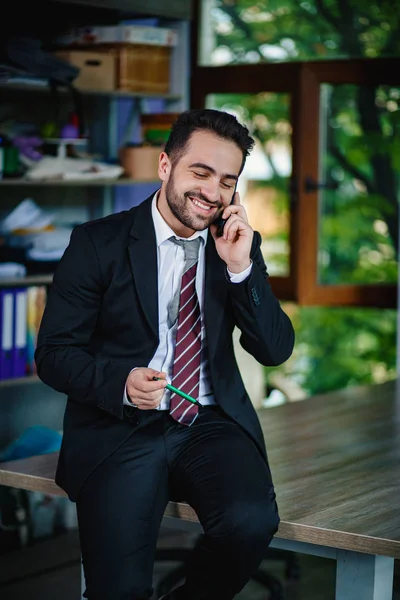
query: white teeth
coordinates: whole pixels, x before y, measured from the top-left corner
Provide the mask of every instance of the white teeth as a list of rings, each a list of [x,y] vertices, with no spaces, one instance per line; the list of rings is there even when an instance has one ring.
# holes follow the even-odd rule
[[[211,207],[203,204],[195,199],[192,199],[192,202],[201,208],[205,210],[210,210]]]

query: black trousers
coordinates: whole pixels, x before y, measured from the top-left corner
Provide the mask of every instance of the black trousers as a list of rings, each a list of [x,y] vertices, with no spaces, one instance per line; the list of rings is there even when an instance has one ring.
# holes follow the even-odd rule
[[[274,490],[268,466],[250,437],[217,407],[204,407],[192,427],[180,425],[165,411],[138,411],[138,422],[131,437],[91,475],[83,486],[77,502],[79,530],[86,585],[85,596],[91,600],[147,600],[153,593],[152,585],[153,565],[157,539],[165,507],[170,499],[187,501],[195,510],[204,530],[204,536],[193,552],[185,583],[178,596],[188,600],[230,600],[243,588],[260,563],[264,553],[278,527],[279,521]]]

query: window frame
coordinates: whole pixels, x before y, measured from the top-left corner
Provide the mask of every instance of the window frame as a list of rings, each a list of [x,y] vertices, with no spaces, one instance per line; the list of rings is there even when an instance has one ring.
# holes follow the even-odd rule
[[[261,63],[245,65],[203,66],[198,65],[199,51],[199,20],[194,18],[192,24],[192,64],[191,68],[190,103],[191,108],[204,108],[208,94],[236,93],[285,92],[291,96],[292,148],[293,163],[290,187],[289,262],[289,276],[271,276],[270,281],[276,295],[282,300],[295,302],[301,305],[361,306],[397,308],[397,284],[358,284],[324,285],[318,283],[318,191],[305,193],[304,182],[307,176],[319,181],[319,131],[320,85],[327,84],[382,85],[400,85],[399,58],[353,59],[343,59],[324,61],[273,63]]]
[[[295,246],[296,262],[296,283],[295,296],[298,303],[304,305],[356,306],[390,308],[397,308],[397,283],[387,284],[355,284],[325,285],[318,283],[318,225],[319,197],[318,191],[305,193],[304,184],[307,175],[318,181],[319,167],[319,119],[312,116],[319,115],[320,105],[320,85],[326,84],[383,85],[400,85],[400,75],[395,73],[399,71],[399,59],[355,59],[320,62],[302,63],[297,99],[299,109],[295,118],[296,128],[295,151],[298,197],[297,217],[295,221],[297,245]]]

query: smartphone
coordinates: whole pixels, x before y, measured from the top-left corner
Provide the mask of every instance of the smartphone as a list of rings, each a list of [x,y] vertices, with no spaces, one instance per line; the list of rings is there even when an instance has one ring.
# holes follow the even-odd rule
[[[220,217],[215,221],[215,223],[217,227],[217,231],[216,233],[217,237],[221,237],[223,234],[224,227],[227,220],[228,219],[222,219],[224,218]],[[231,200],[230,204],[233,204],[235,195],[237,188],[237,182],[236,182],[233,194]]]

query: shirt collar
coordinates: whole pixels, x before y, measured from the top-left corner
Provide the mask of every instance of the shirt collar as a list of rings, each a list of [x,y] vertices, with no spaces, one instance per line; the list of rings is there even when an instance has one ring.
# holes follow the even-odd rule
[[[196,231],[193,235],[188,238],[182,238],[176,235],[174,232],[166,222],[160,213],[157,207],[157,199],[159,191],[158,191],[153,195],[152,206],[152,216],[155,229],[156,239],[157,245],[158,247],[166,241],[171,237],[174,236],[179,239],[188,240],[193,240],[200,236],[203,240],[203,247],[207,241],[208,231],[208,227],[204,230],[200,231]]]

